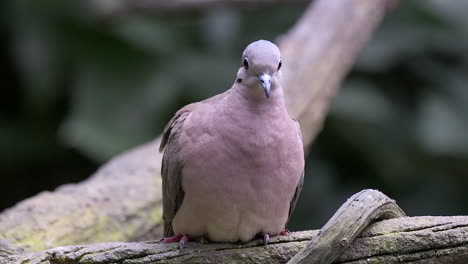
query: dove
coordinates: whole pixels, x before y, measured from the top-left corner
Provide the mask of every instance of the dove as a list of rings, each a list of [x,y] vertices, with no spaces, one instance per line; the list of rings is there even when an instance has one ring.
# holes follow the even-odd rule
[[[242,55],[242,63],[232,87],[224,92],[199,102],[192,103],[180,109],[165,127],[160,146],[160,152],[164,151],[161,170],[162,180],[164,234],[164,243],[179,242],[181,249],[187,241],[198,240],[216,242],[247,242],[259,236],[263,237],[266,246],[271,236],[284,235],[288,233],[285,227],[294,209],[303,185],[304,173],[304,152],[299,123],[288,114],[281,85],[281,56],[278,47],[270,41],[258,40],[248,45]]]

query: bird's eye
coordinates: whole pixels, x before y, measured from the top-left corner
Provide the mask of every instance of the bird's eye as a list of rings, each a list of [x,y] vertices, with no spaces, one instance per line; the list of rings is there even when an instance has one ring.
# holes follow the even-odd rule
[[[282,62],[280,59],[277,70],[278,72],[282,66]]]
[[[245,57],[243,63],[244,68],[247,69],[249,68],[249,64],[248,59],[249,58]]]

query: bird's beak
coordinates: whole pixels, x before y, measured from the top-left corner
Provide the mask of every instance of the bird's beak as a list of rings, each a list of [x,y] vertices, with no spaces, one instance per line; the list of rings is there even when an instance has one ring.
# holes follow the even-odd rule
[[[270,96],[271,79],[271,75],[265,74],[263,74],[258,76],[259,80],[261,83],[263,87],[267,98],[271,97]]]

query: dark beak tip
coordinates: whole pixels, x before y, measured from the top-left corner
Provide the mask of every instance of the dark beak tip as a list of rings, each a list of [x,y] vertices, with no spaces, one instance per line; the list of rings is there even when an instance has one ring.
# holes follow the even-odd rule
[[[269,92],[266,88],[265,90],[265,94],[267,98],[270,98],[270,90]]]

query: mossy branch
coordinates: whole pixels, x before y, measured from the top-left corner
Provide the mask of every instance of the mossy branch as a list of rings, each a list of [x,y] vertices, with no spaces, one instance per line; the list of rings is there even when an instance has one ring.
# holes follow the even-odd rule
[[[269,246],[266,249],[260,239],[247,244],[202,244],[189,242],[182,251],[177,248],[177,244],[163,244],[157,241],[143,242],[113,242],[89,245],[79,245],[60,247],[33,253],[14,255],[0,259],[0,264],[27,263],[84,263],[88,264],[107,263],[122,263],[126,264],[135,263],[227,263],[268,263],[272,264],[285,263],[307,245],[309,241],[317,238],[319,230],[292,233],[288,236],[279,236],[272,238]],[[463,264],[468,263],[468,216],[436,217],[403,217],[375,222],[362,232],[338,258],[334,263],[351,264],[393,263],[444,264]]]

